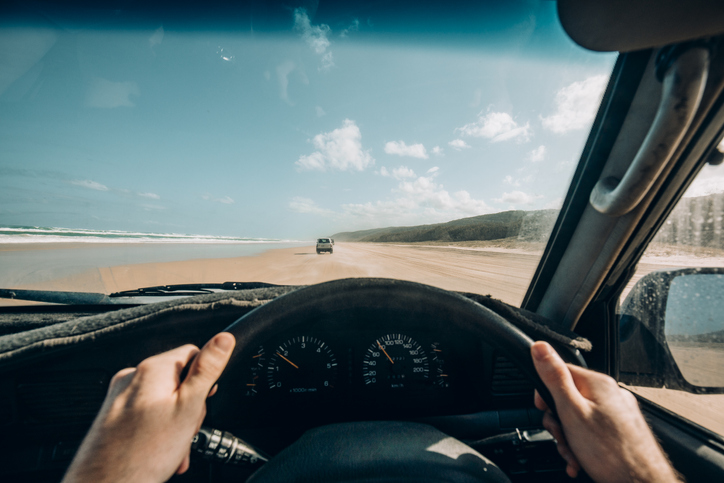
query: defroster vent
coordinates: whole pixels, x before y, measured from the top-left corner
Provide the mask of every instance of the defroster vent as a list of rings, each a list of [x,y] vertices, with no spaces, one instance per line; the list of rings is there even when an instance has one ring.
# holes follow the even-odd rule
[[[18,409],[22,420],[27,423],[57,424],[68,423],[88,422],[92,421],[100,408],[105,397],[108,384],[108,376],[102,371],[83,371],[81,372],[49,372],[25,376],[18,379],[17,387]]]
[[[531,393],[534,387],[531,381],[519,370],[517,366],[502,355],[496,355],[494,363],[492,387],[492,393],[495,395],[523,395]]]

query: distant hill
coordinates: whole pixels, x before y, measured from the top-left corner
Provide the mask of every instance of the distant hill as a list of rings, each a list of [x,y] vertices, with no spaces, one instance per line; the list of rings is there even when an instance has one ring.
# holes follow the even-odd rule
[[[481,240],[494,240],[515,237],[522,241],[538,242],[546,241],[558,214],[558,210],[547,210],[529,211],[515,210],[460,219],[444,223],[404,227],[391,227],[349,232],[335,233],[331,238],[340,241],[379,242],[401,242],[405,243],[439,241],[455,242]]]
[[[558,210],[547,210],[527,211],[515,210],[460,219],[444,223],[402,227],[389,227],[358,231],[337,233],[332,237],[340,241],[385,242],[411,243],[416,242],[453,242],[498,240],[506,238],[526,242],[546,242],[558,215]],[[680,246],[705,247],[724,249],[724,192],[705,196],[683,199],[672,213],[661,229],[653,241],[671,246]]]

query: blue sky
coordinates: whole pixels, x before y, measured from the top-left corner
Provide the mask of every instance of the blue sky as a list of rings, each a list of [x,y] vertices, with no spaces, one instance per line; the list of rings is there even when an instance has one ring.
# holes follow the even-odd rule
[[[341,231],[387,226],[431,223],[511,209],[536,209],[558,207],[579,156],[616,55],[588,53],[568,41],[554,18],[554,2],[542,2],[530,13],[487,35],[460,36],[375,30],[374,16],[327,23],[302,9],[289,10],[287,31],[263,32],[174,31],[163,27],[125,31],[5,27],[0,34],[0,165],[0,224],[303,239]]]

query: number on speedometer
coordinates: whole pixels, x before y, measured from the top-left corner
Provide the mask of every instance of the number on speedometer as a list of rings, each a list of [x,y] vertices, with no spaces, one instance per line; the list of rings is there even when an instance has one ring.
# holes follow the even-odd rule
[[[401,334],[388,334],[374,341],[367,350],[364,357],[362,374],[366,385],[381,388],[398,389],[414,387],[426,382],[429,377],[429,362],[424,350],[420,344],[408,336]]]

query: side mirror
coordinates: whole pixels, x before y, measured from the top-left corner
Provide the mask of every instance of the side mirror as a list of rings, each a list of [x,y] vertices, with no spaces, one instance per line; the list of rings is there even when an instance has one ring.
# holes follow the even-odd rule
[[[625,384],[650,387],[663,387],[701,394],[724,394],[724,268],[688,268],[684,269],[652,272],[638,281],[622,305],[620,312],[619,381]]]

